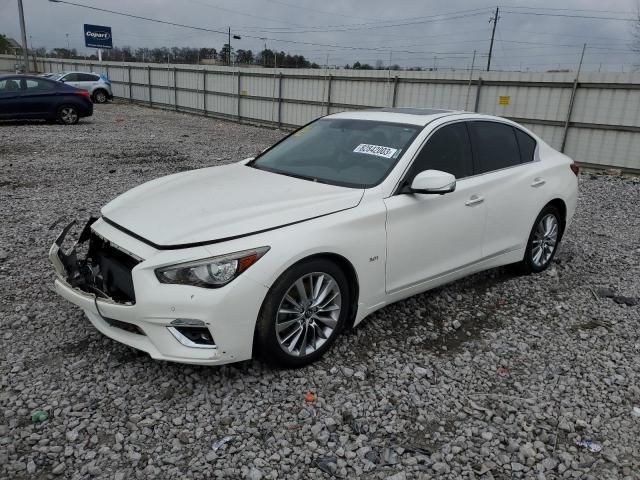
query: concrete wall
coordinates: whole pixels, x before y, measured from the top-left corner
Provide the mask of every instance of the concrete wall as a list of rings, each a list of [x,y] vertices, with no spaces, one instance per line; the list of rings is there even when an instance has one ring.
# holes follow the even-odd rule
[[[80,60],[38,59],[38,70],[45,72],[77,70],[104,73],[112,80],[115,96],[134,102],[247,122],[291,128],[304,124],[322,115],[347,110],[386,106],[429,107],[476,111],[514,119],[534,131],[557,149],[562,149],[581,164],[635,170],[640,170],[640,74],[582,73],[577,83],[574,73],[473,72],[403,72],[341,70],[232,68],[228,67],[105,62],[101,63]],[[0,71],[13,71],[15,57],[0,55]]]

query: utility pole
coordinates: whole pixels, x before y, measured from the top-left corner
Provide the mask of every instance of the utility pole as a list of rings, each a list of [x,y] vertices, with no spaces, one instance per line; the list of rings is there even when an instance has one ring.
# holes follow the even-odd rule
[[[489,22],[493,21],[493,26],[490,44],[490,48],[488,56],[487,69],[487,71],[490,71],[491,61],[492,57],[492,53],[496,28],[499,17],[499,7],[496,7],[495,15],[494,16]]]
[[[228,66],[231,66],[231,37],[230,28],[229,26],[228,33]]]
[[[27,43],[27,39],[25,23],[23,7],[23,3],[22,0],[18,0],[19,17],[20,21],[21,33],[22,38],[23,56],[23,63],[24,61],[23,68],[25,73],[29,73],[28,48]]]
[[[66,33],[67,50],[70,51],[69,34],[70,33]]]
[[[476,50],[474,50],[470,72],[468,85],[466,98],[465,105],[465,111],[468,110],[468,106],[472,81],[475,64],[476,54]]]

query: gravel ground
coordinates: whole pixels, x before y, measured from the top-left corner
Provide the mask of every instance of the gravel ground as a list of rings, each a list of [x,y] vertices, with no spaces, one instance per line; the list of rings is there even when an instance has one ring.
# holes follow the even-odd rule
[[[114,196],[144,181],[181,170],[230,161],[252,155],[282,136],[281,132],[128,105],[97,105],[95,116],[72,127],[33,123],[0,125],[0,284],[0,478],[196,478],[357,478],[397,480],[419,478],[579,478],[583,479],[640,478],[640,408],[640,348],[640,278],[640,184],[637,179],[583,174],[578,212],[552,268],[541,275],[522,277],[505,268],[489,271],[385,308],[339,340],[324,361],[297,371],[278,371],[255,361],[217,368],[203,368],[158,362],[104,337],[91,327],[78,309],[52,293],[53,274],[45,256],[61,225],[74,217],[86,218]],[[597,453],[575,443],[587,438],[602,447]],[[33,423],[31,415],[42,409],[49,420]],[[307,391],[315,394],[315,401],[304,401]]]

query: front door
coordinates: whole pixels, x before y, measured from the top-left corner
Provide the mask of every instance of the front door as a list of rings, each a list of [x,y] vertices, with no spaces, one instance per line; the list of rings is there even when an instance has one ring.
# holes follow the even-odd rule
[[[385,199],[387,211],[387,253],[386,286],[388,293],[393,293],[431,281],[477,262],[481,259],[486,212],[484,200],[480,194],[483,179],[473,176],[473,163],[466,123],[459,122],[443,126],[431,135],[414,161],[403,185],[409,185],[417,173],[429,169],[445,171],[454,175],[457,180],[456,191],[442,195],[406,193],[399,193]]]

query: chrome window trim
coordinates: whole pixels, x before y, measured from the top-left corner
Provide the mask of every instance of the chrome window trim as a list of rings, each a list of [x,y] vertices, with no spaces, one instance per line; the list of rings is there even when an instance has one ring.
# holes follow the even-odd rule
[[[534,151],[534,159],[531,161],[510,166],[499,169],[472,175],[460,178],[456,178],[456,181],[461,181],[499,172],[540,162],[539,149],[539,141],[530,134],[515,124],[509,121],[502,121],[498,118],[494,119],[476,118],[464,118],[460,119],[453,119],[439,125],[425,138],[417,150],[400,177],[389,197],[399,194],[400,187],[411,167],[426,144],[437,131],[446,126],[457,123],[477,121],[499,123],[504,124],[518,129],[533,139],[536,143],[536,147]],[[471,145],[471,136],[469,133],[469,141]],[[473,157],[473,148],[472,155]]]

